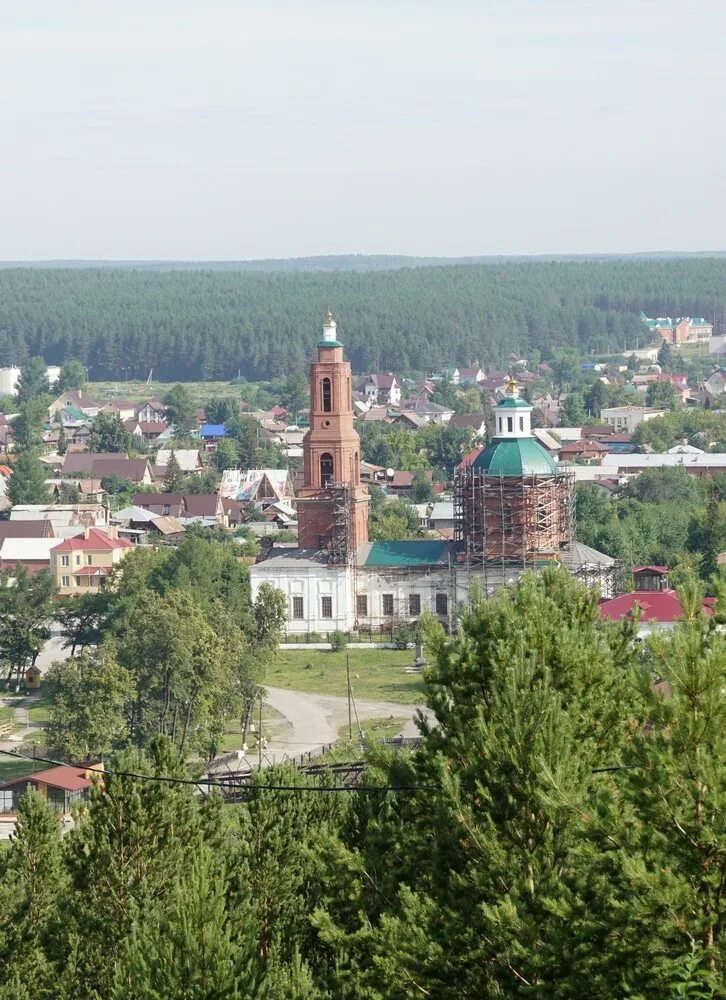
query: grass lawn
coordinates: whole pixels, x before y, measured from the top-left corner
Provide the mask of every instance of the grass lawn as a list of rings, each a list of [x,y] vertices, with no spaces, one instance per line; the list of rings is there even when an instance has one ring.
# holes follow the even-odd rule
[[[13,707],[5,706],[0,708],[0,724],[12,721],[13,715]]]
[[[28,711],[29,723],[36,725],[49,723],[50,709],[53,701],[47,693],[41,693],[40,697],[32,699],[29,698],[26,702],[22,703],[22,707],[27,707]]]
[[[414,704],[423,700],[424,683],[421,674],[406,673],[404,668],[414,662],[413,650],[363,649],[350,648],[347,652],[335,652],[327,650],[279,650],[274,662],[269,665],[265,681],[269,686],[346,698],[346,654],[350,661],[351,686],[356,699],[380,700],[403,704]]]
[[[154,380],[148,385],[145,380],[133,379],[128,381],[123,380],[99,382],[89,382],[83,390],[92,398],[102,400],[117,398],[138,402],[163,397],[176,382],[165,383]],[[187,382],[183,383],[191,390],[196,405],[201,405],[211,398],[224,397],[239,399],[243,397],[243,387],[230,385],[228,381],[223,382]]]
[[[389,739],[398,735],[408,721],[408,716],[400,717],[385,717],[366,720],[361,723],[361,728],[365,737],[375,740]],[[338,730],[338,737],[340,741],[348,742],[349,728],[346,724]],[[353,741],[356,742],[357,730],[355,719],[353,719]]]

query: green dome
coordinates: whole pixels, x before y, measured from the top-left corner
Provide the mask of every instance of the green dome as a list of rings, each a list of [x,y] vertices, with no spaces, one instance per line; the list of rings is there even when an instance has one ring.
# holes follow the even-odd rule
[[[489,475],[519,476],[528,475],[547,475],[556,474],[558,470],[557,463],[537,441],[529,436],[520,438],[494,438],[481,454],[477,458],[473,464],[474,469],[485,472]]]

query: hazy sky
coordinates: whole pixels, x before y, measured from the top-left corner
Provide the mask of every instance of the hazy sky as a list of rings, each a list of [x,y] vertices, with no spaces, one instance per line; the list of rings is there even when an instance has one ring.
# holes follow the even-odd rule
[[[418,0],[328,0],[191,0],[0,0],[0,259],[127,258],[234,259],[352,252],[453,255],[507,253],[721,249],[726,247],[726,143],[723,126],[726,97],[726,4],[721,0],[553,0]]]

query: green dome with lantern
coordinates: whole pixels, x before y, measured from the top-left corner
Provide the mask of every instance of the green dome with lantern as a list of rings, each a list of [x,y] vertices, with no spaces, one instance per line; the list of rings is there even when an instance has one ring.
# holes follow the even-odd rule
[[[553,475],[558,473],[558,463],[532,435],[530,417],[533,407],[518,396],[517,381],[510,377],[504,398],[494,408],[495,436],[473,463],[474,469],[492,476],[518,477],[536,475]]]

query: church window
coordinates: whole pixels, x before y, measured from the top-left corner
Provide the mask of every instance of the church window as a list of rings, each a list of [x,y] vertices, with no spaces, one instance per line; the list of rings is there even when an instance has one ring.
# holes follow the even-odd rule
[[[358,594],[356,597],[356,612],[358,617],[368,617],[368,598],[366,594]]]
[[[323,595],[321,598],[321,617],[325,619],[332,619],[333,615],[332,604],[332,596],[328,595]]]
[[[304,617],[304,605],[302,596],[293,596],[292,601],[292,618],[295,620],[302,620]]]
[[[509,433],[513,432],[513,418],[511,417],[507,417],[507,429]]]
[[[332,396],[331,379],[327,377],[322,379],[321,387],[322,393],[322,408],[324,412],[332,412]]]
[[[499,417],[498,420],[498,430],[501,432],[503,428],[503,421],[501,417]]]
[[[413,616],[414,615],[419,615],[421,612],[421,598],[419,594],[409,594],[409,614]]]
[[[446,616],[448,613],[448,594],[439,592],[435,596],[435,606],[436,614],[440,616]]]
[[[519,418],[519,429],[522,433],[524,430],[524,419],[521,415]]]
[[[382,595],[383,615],[387,617],[392,617],[394,612],[394,603],[393,594],[389,593],[385,593]]]
[[[320,458],[320,478],[321,486],[325,487],[333,483],[334,479],[334,466],[332,454],[327,453],[323,453]]]

